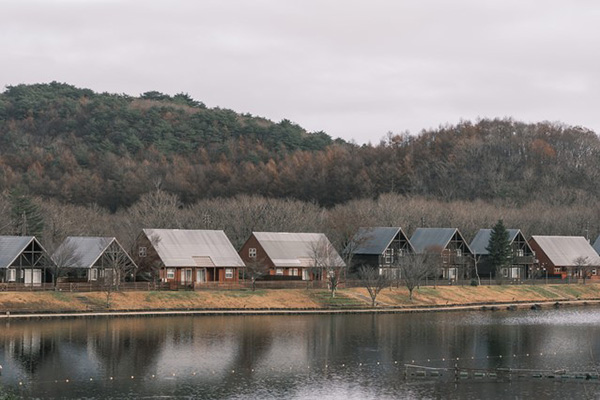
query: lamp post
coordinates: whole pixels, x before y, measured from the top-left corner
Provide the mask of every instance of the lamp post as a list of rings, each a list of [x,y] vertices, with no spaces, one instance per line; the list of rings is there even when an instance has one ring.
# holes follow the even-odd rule
[[[545,273],[545,282],[547,286],[548,283],[548,271],[546,267],[544,265],[543,268],[542,268]]]

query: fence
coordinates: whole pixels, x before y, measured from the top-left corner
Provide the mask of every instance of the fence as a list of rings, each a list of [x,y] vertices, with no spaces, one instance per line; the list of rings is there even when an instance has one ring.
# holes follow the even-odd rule
[[[169,290],[173,291],[188,290],[202,291],[207,290],[247,290],[252,288],[252,283],[248,280],[243,280],[235,283],[211,282],[192,284],[181,284],[177,282],[166,283],[142,282],[124,282],[119,284],[118,288],[114,286],[109,289],[101,284],[92,282],[78,282],[70,283],[62,282],[55,285],[51,283],[34,284],[12,283],[0,283],[0,291],[8,291],[12,292],[23,291],[47,291],[80,292],[101,292],[109,290],[114,291],[159,291]],[[328,282],[324,281],[255,281],[255,288],[260,290],[267,289],[328,289]],[[555,284],[568,284],[583,283],[582,279],[566,279],[546,278],[515,280],[498,280],[486,278],[481,278],[481,286],[510,285],[532,285]],[[433,279],[427,279],[420,282],[419,286],[472,286],[476,279],[461,280]],[[348,279],[339,283],[338,288],[348,288],[365,287],[364,282],[357,279]],[[388,286],[393,287],[401,287],[405,286],[404,280],[391,280]],[[587,282],[598,282],[598,280],[587,280]]]

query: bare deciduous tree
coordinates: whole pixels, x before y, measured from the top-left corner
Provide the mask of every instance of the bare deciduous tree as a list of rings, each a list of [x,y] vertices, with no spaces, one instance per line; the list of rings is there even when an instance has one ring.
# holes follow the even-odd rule
[[[114,241],[104,252],[102,256],[103,260],[102,261],[103,270],[101,272],[100,283],[103,290],[106,295],[106,308],[110,308],[110,303],[113,292],[120,290],[120,285],[126,276],[133,274],[135,266],[129,257],[117,243]]]
[[[390,286],[390,278],[383,274],[379,274],[379,270],[366,266],[361,266],[359,269],[359,278],[362,284],[367,290],[371,298],[372,304],[371,302],[372,307],[376,307],[376,299],[379,293],[386,287]]]
[[[52,277],[54,289],[56,291],[59,278],[70,268],[78,267],[81,260],[81,256],[78,252],[74,244],[70,243],[63,243],[53,252],[51,258],[53,262],[52,269]]]
[[[335,296],[342,274],[344,267],[345,269],[344,263],[335,249],[328,239],[323,235],[319,240],[311,245],[311,249],[313,261],[313,269],[321,279],[327,282],[332,298]]]
[[[586,256],[578,256],[573,260],[574,268],[573,274],[581,277],[583,281],[583,284],[585,284],[587,278],[591,277],[591,275],[593,268],[588,257]]]
[[[249,262],[246,262],[246,267],[243,271],[251,282],[252,287],[252,291],[255,291],[256,287],[256,280],[259,279],[268,273],[269,269],[264,259],[260,260],[254,259]]]
[[[423,280],[436,272],[439,256],[431,253],[424,253],[420,254],[408,254],[398,259],[397,265],[401,272],[402,280],[409,291],[409,299],[413,301],[413,292],[416,287],[418,287]]]

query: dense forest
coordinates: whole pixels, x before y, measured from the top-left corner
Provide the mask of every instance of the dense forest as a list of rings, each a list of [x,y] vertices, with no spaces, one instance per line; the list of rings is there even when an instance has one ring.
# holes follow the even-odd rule
[[[211,108],[183,93],[171,96],[151,91],[136,97],[120,94],[99,93],[56,82],[45,84],[9,86],[0,96],[0,232],[22,232],[22,215],[29,214],[28,229],[39,219],[39,229],[50,242],[68,234],[115,234],[126,240],[143,225],[224,229],[238,246],[251,230],[318,230],[328,232],[340,247],[355,227],[370,224],[403,226],[408,233],[417,226],[456,226],[464,230],[467,236],[503,217],[509,227],[523,228],[527,234],[597,234],[599,217],[600,138],[591,130],[549,122],[527,124],[508,119],[480,120],[421,132],[417,135],[389,133],[377,143],[360,145],[333,138],[323,132],[309,132],[291,121],[272,122],[266,119],[221,108]]]

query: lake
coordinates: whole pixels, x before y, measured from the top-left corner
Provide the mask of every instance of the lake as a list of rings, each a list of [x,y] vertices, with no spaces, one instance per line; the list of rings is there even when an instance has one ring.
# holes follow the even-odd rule
[[[537,370],[564,370],[596,373],[600,359],[600,309],[588,307],[554,310],[363,315],[219,316],[11,321],[0,328],[0,363],[3,367],[0,386],[22,396],[48,398],[157,398],[162,397],[247,399],[338,399],[432,398],[489,399],[509,398],[538,399],[597,397],[600,393],[600,382],[594,377],[534,377]],[[474,377],[476,371],[463,372],[470,375],[456,378],[454,371],[436,370],[442,376],[419,376],[416,369],[405,370],[405,363],[434,368],[485,369],[493,371],[497,368],[532,369],[521,377],[505,381],[492,376]]]

